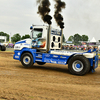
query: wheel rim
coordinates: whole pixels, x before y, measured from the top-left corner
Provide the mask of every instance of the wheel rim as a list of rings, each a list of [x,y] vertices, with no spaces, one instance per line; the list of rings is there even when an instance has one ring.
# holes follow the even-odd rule
[[[77,60],[73,62],[72,67],[74,70],[74,71],[79,72],[83,70],[83,63],[81,61]]]
[[[31,61],[29,56],[25,56],[23,59],[23,61],[25,64],[29,64],[30,62]]]

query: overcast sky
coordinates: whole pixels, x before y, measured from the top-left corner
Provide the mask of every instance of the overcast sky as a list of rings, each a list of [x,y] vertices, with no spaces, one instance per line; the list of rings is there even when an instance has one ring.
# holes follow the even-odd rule
[[[63,15],[64,19],[65,26],[64,30],[64,34],[66,39],[67,40],[69,36],[73,35],[77,33],[81,35],[88,35],[90,40],[91,40],[93,36],[97,41],[100,40],[100,0],[61,0],[66,2],[66,6],[65,10],[64,8],[61,14]],[[0,0],[0,31],[2,31],[8,34],[12,33],[11,34],[11,36],[12,36],[17,33],[20,33],[21,36],[26,34],[30,34],[30,26],[33,24],[40,25],[44,25],[44,23],[41,19],[41,17],[37,14],[38,8],[37,10],[38,6],[36,3],[36,0]],[[51,11],[50,13],[53,18],[54,10],[54,0],[50,0],[51,4]],[[52,26],[55,28],[59,28],[56,23],[54,19],[52,21]]]

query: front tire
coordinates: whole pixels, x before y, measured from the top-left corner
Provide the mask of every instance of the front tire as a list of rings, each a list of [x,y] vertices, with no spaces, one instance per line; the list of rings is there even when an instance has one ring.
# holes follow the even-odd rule
[[[83,76],[81,75],[84,75],[89,72],[90,68],[90,64],[88,59],[86,57],[82,56],[78,55],[80,56],[74,56],[69,60],[68,64],[68,68],[71,74]]]
[[[24,67],[29,68],[27,67],[32,67],[33,65],[33,58],[31,54],[29,53],[24,53],[21,57],[21,62]]]

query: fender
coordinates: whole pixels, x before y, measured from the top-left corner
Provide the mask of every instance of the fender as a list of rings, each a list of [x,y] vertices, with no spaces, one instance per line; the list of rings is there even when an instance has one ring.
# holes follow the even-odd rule
[[[73,56],[79,56],[77,55],[81,56],[79,55],[85,56],[81,53],[75,53],[71,55],[68,59],[66,63],[67,65],[69,61]]]
[[[14,51],[15,55],[12,57],[15,59],[21,61],[21,58],[22,54],[27,52],[28,53],[32,54],[33,58],[33,62],[35,62],[35,57],[36,49],[24,48],[21,50],[16,50]]]

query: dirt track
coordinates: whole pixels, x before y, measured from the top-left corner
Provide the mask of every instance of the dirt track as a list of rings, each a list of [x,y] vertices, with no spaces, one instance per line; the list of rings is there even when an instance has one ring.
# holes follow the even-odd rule
[[[84,76],[77,76],[71,75],[68,71],[68,70],[67,66],[63,65],[51,64],[46,64],[41,66],[37,64],[34,65],[33,68],[27,69],[23,68],[23,67],[19,61],[13,59],[13,52],[1,52],[0,50],[0,100],[90,100],[88,99],[95,100],[100,100],[100,67],[97,68],[95,73],[90,73]]]

